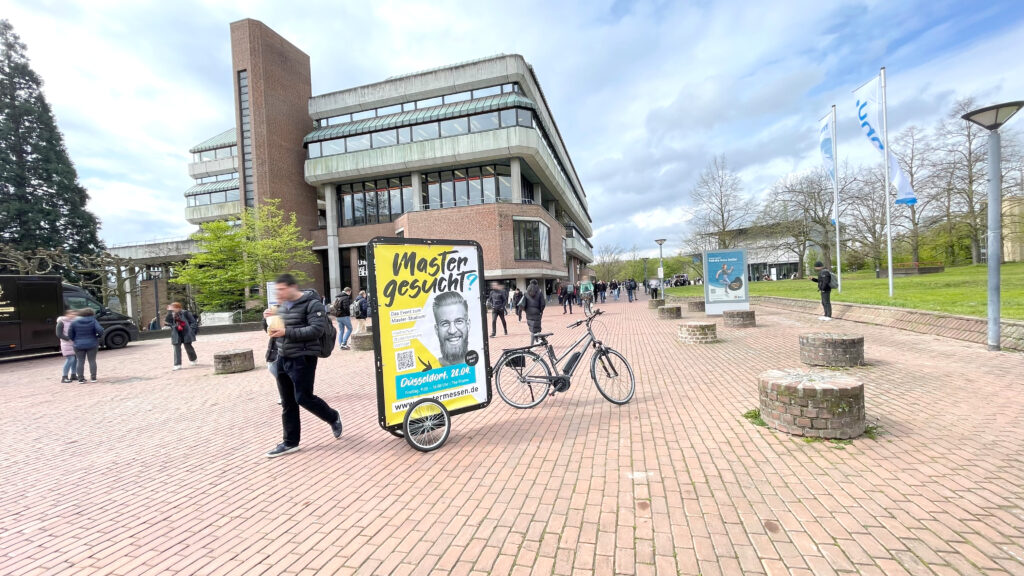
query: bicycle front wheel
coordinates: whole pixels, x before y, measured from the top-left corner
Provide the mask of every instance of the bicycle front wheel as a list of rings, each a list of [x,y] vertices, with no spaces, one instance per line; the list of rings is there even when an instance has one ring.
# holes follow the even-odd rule
[[[416,402],[408,409],[403,424],[403,434],[408,443],[417,450],[424,452],[430,452],[442,446],[449,437],[451,421],[448,411],[440,401],[427,397]]]
[[[635,391],[635,381],[633,372],[626,358],[616,350],[609,348],[604,348],[594,353],[591,365],[591,376],[599,392],[609,401],[618,405],[627,404],[632,398]]]
[[[531,408],[542,402],[547,395],[550,383],[551,369],[542,357],[530,351],[524,350],[505,354],[499,361],[494,372],[494,380],[495,386],[501,398],[511,406],[521,409]]]

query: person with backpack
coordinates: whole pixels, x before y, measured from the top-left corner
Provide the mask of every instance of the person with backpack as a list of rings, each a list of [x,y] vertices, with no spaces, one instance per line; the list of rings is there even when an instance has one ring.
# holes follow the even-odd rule
[[[818,318],[820,321],[832,321],[832,312],[830,300],[830,294],[831,290],[838,287],[836,277],[830,270],[823,265],[821,261],[816,261],[814,265],[815,272],[818,273],[818,277],[812,277],[811,280],[817,284],[821,297],[824,315]]]
[[[333,338],[325,344],[321,338],[330,328],[326,309],[317,293],[312,290],[299,290],[295,277],[286,273],[276,277],[275,288],[279,303],[276,314],[281,320],[268,330],[268,337],[276,339],[277,351],[277,382],[282,404],[283,441],[265,455],[269,458],[279,457],[299,450],[300,434],[300,406],[329,424],[336,439],[342,436],[342,423],[339,412],[333,409],[313,392],[318,359],[330,351],[334,344]],[[328,350],[321,350],[326,345]]]
[[[572,315],[572,310],[574,298],[574,285],[570,282],[563,284],[559,295],[563,306],[563,314],[566,314],[566,307],[568,307],[568,313]]]
[[[96,357],[100,340],[104,332],[103,328],[95,318],[95,311],[91,308],[85,307],[76,312],[76,318],[71,324],[67,331],[67,337],[73,343],[76,359],[76,375],[79,383],[85,383],[85,363],[88,358],[90,372],[90,380],[95,383],[97,379],[97,370]]]
[[[60,345],[61,353],[65,360],[62,372],[61,383],[70,383],[76,375],[76,360],[74,347],[72,342],[68,339],[67,332],[71,324],[76,318],[75,311],[68,309],[65,314],[57,319],[56,334],[60,341]]]
[[[353,332],[351,308],[352,304],[351,291],[351,287],[345,287],[335,300],[332,306],[331,313],[337,318],[338,334],[338,345],[340,350],[349,350],[350,348],[347,343],[350,337]]]
[[[625,285],[627,293],[628,298],[628,302],[632,303],[634,300],[634,294],[636,290],[637,284],[631,277],[625,281]]]
[[[167,306],[167,313],[164,323],[171,328],[171,343],[174,349],[172,371],[180,370],[182,362],[181,349],[184,345],[191,366],[197,366],[197,354],[192,344],[195,340],[198,321],[190,311],[183,309],[181,303],[175,302]]]
[[[367,295],[365,291],[361,290],[350,308],[350,312],[357,320],[357,324],[354,333],[359,333],[366,332],[366,319],[368,318],[369,308]]]

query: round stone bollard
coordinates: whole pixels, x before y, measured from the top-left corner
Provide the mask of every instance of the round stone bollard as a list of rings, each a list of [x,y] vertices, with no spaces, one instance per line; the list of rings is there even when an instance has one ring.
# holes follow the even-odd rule
[[[865,408],[862,382],[846,374],[830,372],[814,372],[793,369],[789,370],[771,370],[758,375],[758,386],[761,418],[772,428],[794,435],[834,439],[848,439],[860,436],[865,430]]]
[[[702,300],[691,300],[687,302],[687,312],[705,312],[705,302]]]
[[[236,349],[215,353],[214,356],[214,374],[226,374],[244,372],[249,371],[254,369],[254,358],[252,349]]]
[[[728,310],[723,312],[724,325],[727,327],[742,328],[756,327],[755,311],[751,310]]]
[[[697,344],[703,344],[712,343],[717,341],[717,332],[716,323],[712,322],[699,322],[695,321],[680,325],[678,337],[681,342]]]
[[[374,350],[374,345],[373,334],[369,332],[360,332],[351,336],[350,341],[353,348],[360,351],[370,351]]]
[[[679,306],[660,306],[658,309],[658,317],[661,319],[681,319],[681,310]]]
[[[799,335],[800,361],[811,366],[842,367],[849,367],[864,365],[864,337],[850,334],[828,333],[807,333]]]
[[[665,299],[650,299],[648,302],[649,309],[656,309],[660,307],[665,305]]]

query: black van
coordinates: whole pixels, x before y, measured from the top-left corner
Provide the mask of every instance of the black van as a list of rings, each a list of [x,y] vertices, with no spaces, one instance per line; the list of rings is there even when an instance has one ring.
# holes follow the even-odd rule
[[[139,339],[139,330],[130,317],[112,311],[98,303],[87,291],[75,286],[63,284],[60,276],[34,276],[0,275],[0,354],[59,349],[59,342],[55,334],[56,320],[67,309],[91,308],[95,310],[97,319],[105,330],[101,345],[109,349],[121,348]]]

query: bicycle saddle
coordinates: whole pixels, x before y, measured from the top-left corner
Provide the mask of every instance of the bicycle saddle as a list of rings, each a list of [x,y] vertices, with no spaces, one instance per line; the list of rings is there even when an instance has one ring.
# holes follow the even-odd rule
[[[533,335],[535,339],[539,339],[548,337],[554,335],[553,333],[539,333],[541,334],[537,334]]]

